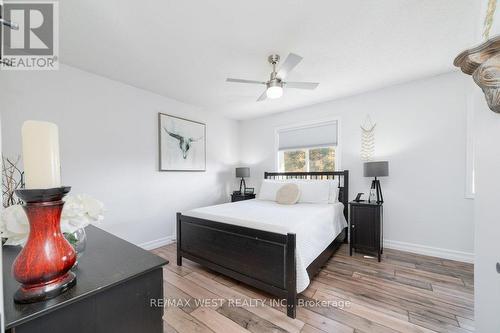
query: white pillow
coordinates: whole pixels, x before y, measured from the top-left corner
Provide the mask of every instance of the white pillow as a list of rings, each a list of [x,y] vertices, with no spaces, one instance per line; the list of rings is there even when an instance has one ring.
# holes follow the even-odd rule
[[[314,180],[293,180],[299,187],[301,194],[299,200],[300,203],[307,203],[328,204],[330,199],[330,183],[326,181]]]
[[[339,187],[339,183],[338,179],[333,179],[335,180],[329,180],[330,184],[330,192],[329,203],[335,203],[339,201],[339,191],[340,191]]]
[[[335,185],[333,193],[332,192],[333,197],[329,197],[332,199],[328,202],[331,203],[335,203],[339,202],[339,197],[340,187],[339,189],[338,185]]]
[[[338,202],[339,189],[338,186],[338,179],[285,179],[281,180],[269,179],[263,179],[260,190],[257,198],[261,200],[276,201],[276,194],[283,184],[288,183],[294,183],[298,185],[301,193],[300,198],[298,202],[303,203],[334,203]],[[325,190],[326,192],[326,200],[325,197]]]
[[[275,201],[276,199],[276,195],[278,191],[281,187],[283,185],[284,181],[278,180],[264,179],[262,182],[260,190],[258,195],[258,199],[261,200]]]
[[[328,203],[334,203],[338,202],[339,190],[339,184],[338,179],[294,179],[289,181],[293,181],[297,183],[317,183],[328,184],[329,188],[329,194]]]

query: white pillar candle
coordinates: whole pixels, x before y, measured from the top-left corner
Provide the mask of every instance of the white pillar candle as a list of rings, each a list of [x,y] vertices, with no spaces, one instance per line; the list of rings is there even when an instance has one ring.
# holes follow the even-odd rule
[[[60,165],[58,128],[56,124],[46,122],[29,120],[25,122],[22,127],[22,135],[23,157],[26,189],[43,189],[61,187]]]

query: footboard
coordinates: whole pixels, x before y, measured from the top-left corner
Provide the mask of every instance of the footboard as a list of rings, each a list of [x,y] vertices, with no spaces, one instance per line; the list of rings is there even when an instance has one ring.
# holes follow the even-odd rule
[[[182,257],[201,264],[213,270],[260,289],[279,297],[287,299],[287,315],[295,319],[296,289],[295,234],[289,234],[285,235],[226,224],[187,216],[177,213],[177,264],[182,266]]]

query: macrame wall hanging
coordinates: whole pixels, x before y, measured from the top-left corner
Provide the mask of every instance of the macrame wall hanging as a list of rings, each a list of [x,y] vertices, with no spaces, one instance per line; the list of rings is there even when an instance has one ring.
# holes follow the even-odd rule
[[[369,115],[367,116],[361,125],[361,160],[366,162],[372,160],[374,155],[375,149],[375,131],[376,123],[374,123]]]

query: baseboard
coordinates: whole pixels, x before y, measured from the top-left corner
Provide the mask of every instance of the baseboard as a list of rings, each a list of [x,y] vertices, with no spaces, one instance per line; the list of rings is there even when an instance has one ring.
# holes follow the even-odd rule
[[[474,263],[474,254],[472,253],[446,249],[433,247],[405,242],[388,240],[384,240],[384,248],[388,248],[403,251],[447,259],[470,263]],[[175,236],[168,236],[140,244],[138,246],[146,250],[151,250],[173,243],[175,240]]]
[[[474,263],[474,254],[472,253],[446,249],[427,246],[404,242],[388,240],[384,240],[384,247],[387,248],[409,252],[424,255],[437,257],[447,259],[470,263]]]
[[[175,236],[169,236],[139,244],[137,245],[140,247],[146,250],[151,250],[170,244],[175,241]]]

